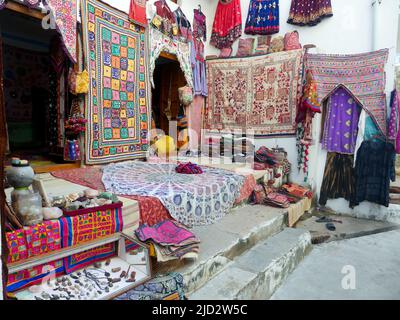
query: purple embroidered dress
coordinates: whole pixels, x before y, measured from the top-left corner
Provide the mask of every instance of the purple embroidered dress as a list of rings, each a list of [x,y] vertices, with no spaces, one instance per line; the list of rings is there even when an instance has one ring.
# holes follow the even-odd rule
[[[329,98],[324,128],[324,133],[322,142],[323,148],[330,152],[334,152],[346,154],[354,154],[357,139],[359,118],[361,109],[357,102],[354,99],[344,88],[339,88]]]

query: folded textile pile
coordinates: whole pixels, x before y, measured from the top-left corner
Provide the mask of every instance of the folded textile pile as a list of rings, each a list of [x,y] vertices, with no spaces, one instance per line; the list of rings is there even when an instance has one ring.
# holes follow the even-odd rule
[[[289,195],[294,196],[298,198],[303,198],[308,197],[306,198],[312,199],[313,197],[313,192],[309,189],[305,187],[303,187],[297,184],[289,183],[291,184],[286,184],[282,186],[282,191],[288,194]]]
[[[159,262],[162,262],[179,259],[197,259],[200,240],[191,232],[182,225],[175,221],[169,220],[165,220],[151,227],[143,225],[135,231],[137,238],[143,242],[148,242],[153,245]]]
[[[202,174],[203,172],[203,171],[200,166],[197,165],[190,162],[186,163],[180,163],[175,169],[177,173],[184,174]]]

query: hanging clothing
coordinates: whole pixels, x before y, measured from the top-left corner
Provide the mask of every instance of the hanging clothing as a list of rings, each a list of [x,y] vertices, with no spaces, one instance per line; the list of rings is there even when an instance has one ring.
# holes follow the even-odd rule
[[[235,41],[241,36],[242,32],[242,18],[241,11],[240,0],[219,0],[215,15],[210,43],[212,45],[219,49],[230,48]]]
[[[267,35],[274,34],[279,32],[279,0],[251,0],[250,2],[248,15],[245,28],[245,33],[252,35]]]
[[[292,0],[289,17],[287,23],[295,25],[304,26],[306,25],[310,26],[314,26],[321,22],[324,18],[333,16],[333,13],[331,4],[331,0]]]
[[[207,39],[207,33],[206,20],[206,16],[200,10],[196,9],[194,9],[194,13],[193,32],[195,37],[201,39],[204,41],[208,40]]]
[[[390,106],[391,108],[390,117],[388,125],[388,139],[391,140],[396,140],[398,132],[398,121],[399,103],[398,94],[397,90],[393,90],[391,94]]]
[[[327,113],[324,126],[324,133],[322,142],[323,148],[330,152],[335,152],[347,154],[354,154],[357,139],[358,129],[358,125],[361,108],[352,96],[343,88],[339,88],[333,93],[332,93],[328,100]]]
[[[389,197],[390,179],[394,182],[396,178],[395,163],[396,154],[395,153],[395,149],[392,143],[388,143],[380,140],[371,140],[367,141],[364,141],[358,152],[355,170],[355,192],[351,199],[350,206],[353,207],[358,205],[364,201],[369,201],[387,207],[389,206]]]
[[[178,9],[174,11],[174,12],[179,30],[179,40],[186,43],[190,41],[191,40],[193,35],[192,32],[192,28],[190,23],[186,16],[183,12],[179,6]]]
[[[204,46],[203,41],[195,37],[194,37],[191,43],[191,59],[193,74],[194,95],[201,95],[207,98],[208,94],[208,89],[206,73],[206,65],[204,55]]]
[[[326,205],[328,199],[334,199],[343,198],[349,201],[352,199],[355,191],[355,181],[353,163],[353,155],[342,154],[338,153],[328,153],[326,163],[323,181],[321,189],[319,201],[320,205]]]
[[[129,18],[140,25],[147,26],[147,22],[146,9],[147,0],[131,0],[130,5],[129,14]]]
[[[157,24],[156,25],[154,18],[153,21],[153,25],[159,30],[165,34],[171,37],[177,36],[178,30],[177,22],[175,16],[169,7],[166,1],[167,0],[159,0],[154,3],[154,5],[156,8],[156,15],[162,20],[157,22]]]

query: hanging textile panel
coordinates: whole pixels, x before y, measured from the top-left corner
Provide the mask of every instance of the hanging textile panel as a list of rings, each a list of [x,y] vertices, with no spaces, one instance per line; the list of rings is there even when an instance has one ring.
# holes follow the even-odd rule
[[[57,28],[57,30],[61,35],[66,53],[73,63],[77,63],[76,37],[77,37],[77,0],[45,0],[46,5],[49,7],[52,12]]]
[[[313,74],[313,77],[317,84],[318,97],[321,102],[327,98],[339,85],[343,85],[350,91],[376,123],[381,131],[386,135],[386,122],[385,67],[388,57],[388,49],[384,49],[378,51],[360,54],[349,55],[308,54],[305,58],[306,69],[311,70]]]
[[[171,38],[163,34],[163,33],[152,27],[150,27],[150,41],[151,45],[150,60],[150,73],[151,81],[154,88],[154,81],[153,76],[156,65],[156,61],[159,57],[162,52],[165,52],[176,56],[180,64],[180,66],[185,76],[185,78],[189,87],[193,88],[193,74],[191,60],[191,53],[189,44],[171,39]]]
[[[86,137],[86,160],[87,164],[103,163],[126,159],[141,158],[145,157],[149,146],[148,134],[149,126],[149,91],[147,60],[148,55],[147,46],[147,33],[144,27],[130,23],[126,14],[116,10],[101,2],[93,0],[84,0],[82,4],[82,19],[85,48],[90,79],[89,93],[87,97],[87,107],[86,116],[88,121]]]
[[[303,51],[299,50],[281,52],[263,56],[235,59],[222,59],[207,61],[209,95],[204,120],[204,128],[212,131],[216,130],[220,131],[240,129],[254,130],[256,135],[294,135],[296,131],[296,112],[299,99],[301,95],[301,74]]]

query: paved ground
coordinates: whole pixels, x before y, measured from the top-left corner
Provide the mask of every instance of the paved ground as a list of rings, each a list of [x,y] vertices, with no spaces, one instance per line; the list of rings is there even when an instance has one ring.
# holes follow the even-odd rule
[[[312,243],[316,244],[338,240],[348,239],[373,234],[400,229],[400,225],[388,222],[374,221],[373,220],[361,219],[346,216],[330,215],[325,213],[323,214],[318,214],[314,216],[309,216],[297,223],[296,228],[299,228],[307,230],[311,233],[312,239]],[[335,231],[331,231],[326,228],[326,223],[318,223],[317,219],[323,216],[342,222],[334,222],[336,229]]]
[[[314,246],[313,250],[289,277],[273,296],[272,299],[313,299],[317,300],[322,299],[400,299],[400,230],[388,232],[318,245]]]

